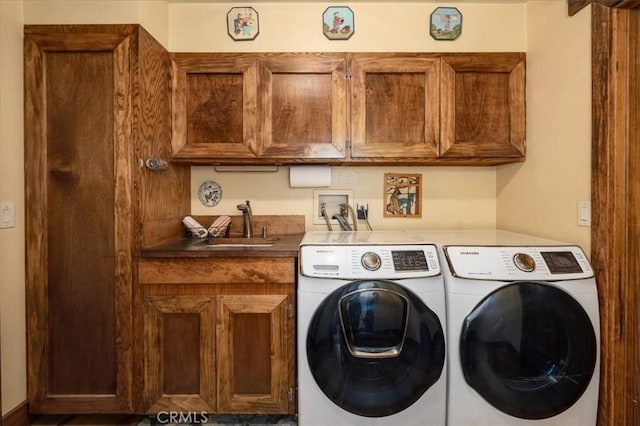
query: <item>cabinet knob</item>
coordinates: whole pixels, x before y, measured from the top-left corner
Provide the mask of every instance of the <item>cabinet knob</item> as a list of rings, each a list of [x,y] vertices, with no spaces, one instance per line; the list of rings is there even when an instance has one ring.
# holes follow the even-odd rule
[[[163,171],[168,169],[168,163],[164,160],[160,158],[149,158],[145,160],[145,164],[148,169],[154,171]]]

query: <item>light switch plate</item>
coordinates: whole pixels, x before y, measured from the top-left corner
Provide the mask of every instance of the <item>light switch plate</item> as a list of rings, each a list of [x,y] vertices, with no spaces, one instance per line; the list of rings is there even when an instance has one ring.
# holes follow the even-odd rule
[[[14,203],[10,202],[11,203],[0,203],[0,228],[11,228],[15,227],[15,207]]]
[[[577,216],[577,221],[579,226],[587,226],[585,227],[591,226],[591,201],[578,201]]]

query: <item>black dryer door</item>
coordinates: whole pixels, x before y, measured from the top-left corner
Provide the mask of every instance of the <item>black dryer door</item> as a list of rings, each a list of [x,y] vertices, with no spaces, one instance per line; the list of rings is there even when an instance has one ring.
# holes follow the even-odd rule
[[[395,282],[362,280],[348,284],[331,293],[320,305],[314,314],[310,323],[306,344],[309,367],[316,382],[325,395],[342,409],[361,416],[380,417],[395,414],[407,408],[417,400],[439,379],[444,365],[445,355],[444,331],[437,315],[416,295]]]
[[[588,387],[596,364],[597,350],[595,334],[591,321],[582,306],[569,294],[554,286],[532,282],[517,282],[498,289],[481,301],[465,319],[460,337],[460,357],[462,370],[467,383],[495,408],[516,417],[526,419],[543,419],[559,414],[573,405]]]

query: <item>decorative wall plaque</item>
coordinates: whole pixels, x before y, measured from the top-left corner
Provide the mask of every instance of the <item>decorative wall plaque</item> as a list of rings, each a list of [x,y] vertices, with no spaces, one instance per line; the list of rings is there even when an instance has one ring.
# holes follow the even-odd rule
[[[198,193],[198,197],[200,201],[203,205],[208,207],[212,207],[218,204],[222,197],[222,189],[219,184],[214,181],[208,180],[202,183],[199,188]]]
[[[354,33],[355,28],[354,23],[354,16],[353,12],[349,7],[343,6],[333,6],[326,9],[323,14],[323,32],[326,37],[331,40],[348,40]]]
[[[462,28],[462,14],[456,7],[437,7],[432,13],[430,19],[430,35],[436,40],[454,40],[460,36]]]
[[[235,7],[230,9],[227,15],[227,21],[228,33],[231,38],[236,41],[244,41],[253,40],[259,35],[259,20],[258,13],[251,7]]]
[[[383,217],[396,217],[417,218],[421,218],[421,202],[422,174],[403,174],[385,173],[384,178],[384,190],[383,199],[385,204],[383,210]]]

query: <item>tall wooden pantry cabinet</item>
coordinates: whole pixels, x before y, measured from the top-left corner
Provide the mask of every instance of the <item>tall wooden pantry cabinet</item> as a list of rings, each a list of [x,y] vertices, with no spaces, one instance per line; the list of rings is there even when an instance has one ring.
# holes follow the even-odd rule
[[[143,166],[148,158],[170,159],[170,61],[167,51],[139,25],[25,25],[25,150],[27,291],[28,395],[31,413],[130,412],[141,406],[138,386],[142,347],[135,332],[142,315],[133,310],[137,300],[135,260],[143,237],[142,222],[178,218],[189,213],[189,199],[178,194],[189,194],[189,169],[170,164],[166,171],[153,171]]]

